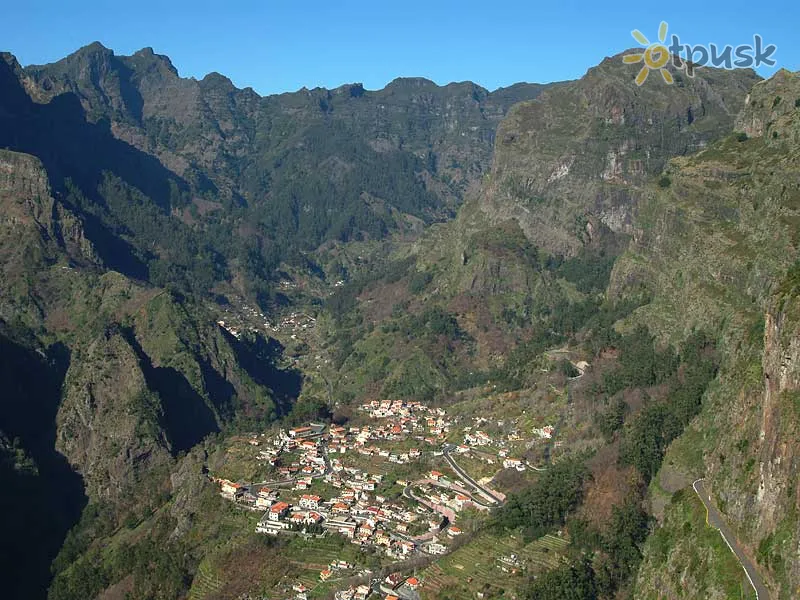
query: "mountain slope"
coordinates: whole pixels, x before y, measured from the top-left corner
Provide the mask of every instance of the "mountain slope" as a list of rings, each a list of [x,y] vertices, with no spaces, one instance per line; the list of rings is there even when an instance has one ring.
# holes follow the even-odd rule
[[[515,105],[499,126],[493,165],[480,190],[470,195],[453,221],[432,226],[418,242],[399,249],[386,277],[338,293],[333,305],[351,307],[344,299],[349,292],[356,297],[363,321],[339,338],[339,347],[354,358],[344,363],[343,394],[355,393],[354,387],[382,384],[384,394],[395,391],[386,381],[420,379],[410,389],[442,390],[465,384],[471,378],[494,379],[490,371],[518,362],[511,370],[525,371],[531,349],[561,342],[560,334],[578,332],[600,308],[614,260],[626,247],[642,192],[661,172],[669,158],[690,153],[728,134],[752,84],[758,80],[754,73],[705,69],[693,79],[677,79],[676,84],[637,87],[619,55],[589,70],[583,78],[544,90],[537,99]],[[407,312],[423,319],[432,305],[457,320],[461,332],[445,365],[438,348],[420,354],[420,343],[408,335]],[[517,357],[509,358],[514,348],[520,349]]]
[[[659,173],[670,157],[694,152],[729,129],[742,106],[744,96],[757,79],[752,71],[727,72],[715,69],[705,69],[692,79],[676,73],[675,85],[634,86],[630,80],[631,70],[618,55],[604,60],[578,81],[543,93],[538,99],[515,106],[499,130],[491,182],[485,195],[484,214],[493,219],[515,218],[531,239],[550,252],[573,255],[604,227],[618,233],[626,231],[636,199],[635,188]]]
[[[698,507],[684,491],[693,477],[705,476],[718,506],[763,568],[772,589],[789,598],[799,582],[793,554],[796,545],[798,98],[797,74],[784,73],[759,84],[751,72],[703,70],[666,88],[656,80],[639,89],[619,56],[606,60],[580,80],[546,88],[536,99],[513,107],[493,134],[512,102],[540,93],[535,85],[490,93],[470,83],[439,88],[424,79],[398,80],[376,93],[356,85],[262,98],[213,73],[201,81],[181,79],[167,59],[147,50],[122,58],[95,44],[53,65],[23,69],[9,55],[0,61],[0,350],[4,377],[20,383],[0,402],[0,476],[11,491],[7,506],[28,521],[41,509],[35,502],[26,508],[18,494],[41,494],[51,479],[64,482],[65,493],[42,526],[54,534],[38,555],[34,545],[22,547],[16,563],[47,579],[49,562],[64,543],[54,564],[53,600],[112,594],[172,599],[184,595],[203,558],[232,551],[230,535],[253,524],[221,502],[207,478],[207,450],[216,434],[261,429],[289,413],[304,383],[302,374],[282,367],[280,343],[249,332],[239,339],[216,325],[219,307],[208,292],[262,294],[284,260],[309,271],[338,249],[360,256],[359,240],[412,231],[458,210],[457,218],[433,225],[416,242],[398,239],[383,264],[363,260],[363,277],[324,290],[312,309],[323,311],[310,341],[317,366],[305,374],[322,388],[303,389],[311,412],[328,403],[345,419],[357,398],[413,398],[445,404],[463,401],[465,417],[496,411],[535,412],[557,424],[558,444],[533,450],[524,459],[556,465],[572,457],[579,477],[565,510],[526,529],[531,503],[558,495],[558,475],[535,481],[512,473],[514,491],[522,490],[499,517],[526,532],[556,525],[567,530],[584,570],[555,569],[552,581],[587,574],[603,596],[674,597],[688,591],[722,597],[739,584],[724,547],[707,536]],[[649,517],[641,511],[645,492],[660,529],[643,545]],[[567,358],[587,358],[594,364],[580,378]],[[7,518],[0,525],[13,536],[19,529]]]
[[[133,280],[106,267],[87,238],[83,220],[53,195],[42,163],[35,157],[0,149],[0,273],[5,283],[0,290],[0,350],[5,391],[0,402],[0,455],[6,508],[1,526],[10,536],[19,534],[19,524],[37,523],[28,530],[33,543],[20,543],[13,561],[21,563],[19,589],[13,584],[12,596],[42,597],[50,574],[49,567],[66,538],[68,545],[95,530],[91,544],[99,544],[122,523],[160,509],[173,493],[170,476],[177,467],[177,458],[210,435],[225,429],[268,423],[289,411],[300,390],[300,375],[279,366],[281,347],[253,333],[238,339],[216,325],[216,314],[194,299]],[[34,577],[43,587],[25,585],[24,577]],[[64,538],[85,510],[81,526]],[[98,513],[103,526],[96,532]]]
[[[653,300],[632,314],[631,321],[645,323],[662,337],[678,338],[696,326],[717,332],[725,353],[720,376],[704,402],[704,409],[686,436],[673,445],[660,479],[667,491],[675,491],[667,484],[677,471],[689,477],[706,476],[706,484],[734,530],[761,567],[776,598],[793,598],[799,582],[794,553],[798,539],[795,440],[796,425],[796,262],[798,258],[798,126],[800,122],[800,79],[796,73],[781,72],[754,87],[736,124],[739,132],[691,157],[672,161],[666,171],[672,185],[653,194],[642,204],[632,245],[615,266],[610,293],[620,295],[645,287]],[[679,586],[674,577],[687,578],[686,565],[679,563],[669,579],[656,574],[658,562],[654,559],[640,574],[638,588],[664,598]],[[703,562],[690,568],[688,577],[702,578]],[[682,539],[668,519],[666,535]]]
[[[231,280],[245,293],[266,292],[275,266],[328,240],[379,239],[391,232],[418,229],[419,218],[427,222],[447,218],[489,166],[496,125],[514,102],[535,97],[545,86],[523,83],[491,93],[470,82],[440,87],[424,79],[400,79],[373,93],[356,83],[331,90],[318,89],[265,97],[234,87],[228,79],[214,72],[200,81],[180,77],[168,58],[145,49],[131,56],[120,56],[95,43],[54,64],[23,69],[8,55],[4,87],[14,88],[13,77],[38,104],[28,108],[18,89],[8,89],[9,113],[17,115],[0,143],[41,157],[60,190],[64,177],[71,177],[85,197],[75,203],[135,247],[137,260],[146,264],[162,260],[149,274],[162,282],[199,275],[208,289],[216,281]],[[31,140],[29,129],[50,128],[43,121],[56,124],[56,139],[64,146],[59,153],[47,152],[50,142]],[[27,116],[27,128],[19,130],[20,111]],[[64,122],[71,119],[73,127],[65,130]],[[86,125],[77,126],[85,113]]]

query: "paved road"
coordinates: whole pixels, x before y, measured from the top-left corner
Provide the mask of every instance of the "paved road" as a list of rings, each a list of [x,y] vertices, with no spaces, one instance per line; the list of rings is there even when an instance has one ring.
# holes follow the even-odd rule
[[[742,549],[733,533],[727,525],[722,515],[714,505],[709,494],[705,488],[704,479],[698,479],[692,484],[695,491],[707,510],[707,521],[710,526],[719,530],[721,535],[742,566],[751,584],[755,591],[757,600],[770,600],[770,595],[755,566]]]
[[[504,502],[490,491],[479,484],[464,471],[455,461],[450,455],[450,448],[446,447],[443,452],[444,457],[451,467],[462,480],[473,488],[490,501],[498,505],[502,505]]]
[[[329,458],[327,444],[322,443],[320,446],[322,455],[324,462],[325,468],[324,475],[328,475],[332,473],[333,469]]]

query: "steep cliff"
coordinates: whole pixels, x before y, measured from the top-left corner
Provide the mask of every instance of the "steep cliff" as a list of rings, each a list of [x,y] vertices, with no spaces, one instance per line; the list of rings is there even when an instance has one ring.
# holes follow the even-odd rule
[[[654,85],[638,87],[632,84],[630,68],[623,64],[620,56],[607,58],[578,81],[544,91],[537,99],[516,105],[499,128],[490,184],[483,196],[482,208],[487,220],[515,218],[531,240],[553,254],[574,255],[605,228],[617,233],[629,232],[633,212],[638,200],[637,188],[660,172],[669,158],[695,152],[729,129],[742,106],[745,94],[758,78],[750,71],[727,72],[707,68],[691,79],[676,72],[674,86]]]
[[[678,79],[675,86],[636,87],[618,55],[589,70],[582,79],[543,91],[537,99],[516,105],[499,127],[493,166],[482,190],[460,212],[456,221],[443,227],[421,240],[420,267],[449,261],[438,288],[453,293],[472,291],[476,275],[470,241],[495,227],[501,230],[513,222],[524,234],[524,241],[545,255],[571,257],[607,255],[611,259],[625,247],[625,236],[635,231],[631,224],[646,183],[651,182],[670,158],[694,152],[728,133],[750,87],[757,79],[752,72],[726,72],[708,69],[693,79]],[[504,242],[514,244],[507,236]]]
[[[797,518],[800,505],[800,490],[797,485],[800,468],[800,449],[796,446],[800,432],[800,303],[798,299],[798,270],[795,266],[786,278],[766,314],[762,368],[764,375],[764,388],[760,409],[761,422],[758,434],[758,452],[755,456],[758,466],[757,480],[758,486],[754,497],[734,487],[722,488],[721,495],[735,517],[750,516],[749,531],[759,563],[767,570],[784,597],[793,597],[800,589],[800,565],[796,559],[800,541],[800,523]]]
[[[88,495],[96,501],[118,505],[126,503],[140,504],[143,495],[158,495],[158,482],[145,476],[160,469],[166,477],[170,462],[170,445],[162,425],[163,414],[158,397],[148,387],[134,350],[119,332],[112,329],[99,336],[86,349],[74,353],[64,384],[64,396],[59,409],[57,424],[58,430],[56,447],[84,477]]]
[[[40,310],[30,310],[38,305],[37,299],[31,297],[32,281],[54,264],[65,269],[71,264],[96,265],[98,258],[91,243],[86,236],[82,222],[72,212],[54,201],[45,171],[40,161],[32,156],[0,150],[0,251],[0,268],[4,277],[5,289],[0,302],[0,317],[8,322],[29,320],[28,325],[35,325],[42,315]]]
[[[638,212],[631,246],[615,265],[609,292],[614,298],[645,289],[653,301],[636,310],[626,325],[645,323],[664,339],[678,339],[696,326],[716,331],[724,357],[719,379],[706,396],[704,409],[686,434],[671,446],[658,483],[665,491],[673,492],[676,471],[692,477],[705,476],[716,502],[751,555],[757,559],[776,597],[793,598],[798,587],[796,552],[798,536],[795,444],[796,426],[795,398],[796,295],[797,226],[800,215],[797,153],[800,118],[800,77],[784,71],[754,87],[736,123],[741,130],[691,157],[673,160],[664,172],[671,185],[649,191]],[[666,590],[678,582],[664,583],[655,561],[639,575],[639,589],[669,595]],[[681,578],[700,578],[708,562],[683,565],[689,570]],[[680,541],[681,534],[667,517],[664,534]],[[650,542],[648,553],[656,550]]]
[[[80,558],[106,541],[123,522],[133,522],[160,510],[173,494],[187,493],[179,481],[203,493],[205,479],[200,468],[179,467],[177,457],[221,429],[267,423],[289,410],[300,391],[301,376],[280,366],[281,345],[255,334],[236,339],[217,325],[215,314],[195,299],[131,279],[105,266],[87,237],[85,217],[77,216],[50,187],[48,173],[36,157],[4,150],[0,152],[0,264],[0,373],[5,384],[0,400],[0,473],[4,486],[4,513],[0,526],[5,535],[32,540],[18,543],[9,564],[17,565],[19,578],[8,583],[11,597],[43,597],[51,575],[50,565],[64,543],[55,571],[61,579],[60,594],[78,585],[75,597],[84,597],[87,575],[70,571],[71,562],[81,559],[81,568],[98,568],[97,556]],[[181,523],[199,509],[185,498],[164,526],[177,531],[175,544],[187,530]]]

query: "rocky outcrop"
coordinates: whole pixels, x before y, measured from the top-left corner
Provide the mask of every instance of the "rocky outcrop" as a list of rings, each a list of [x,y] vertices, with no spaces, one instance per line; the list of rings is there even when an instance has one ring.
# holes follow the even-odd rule
[[[799,290],[792,290],[792,297],[784,298],[766,315],[763,366],[765,388],[761,408],[760,455],[758,474],[759,481],[755,504],[756,514],[755,539],[764,544],[762,561],[772,574],[795,589],[800,585],[800,563],[796,559],[800,549],[800,523],[794,516],[800,505],[800,448],[797,443],[800,436],[800,328],[800,299],[795,295]]]
[[[217,491],[209,479],[206,472],[206,451],[201,447],[196,447],[181,460],[176,469],[170,476],[170,482],[173,495],[173,501],[170,507],[170,513],[175,523],[175,527],[171,534],[170,538],[180,538],[188,532],[193,525],[197,524],[196,517],[201,510],[199,505],[203,500],[204,494],[209,493],[216,495]]]
[[[728,132],[747,92],[757,79],[753,72],[729,72],[707,69],[691,80],[676,73],[676,85],[634,86],[631,70],[622,64],[621,55],[606,59],[579,80],[544,90],[537,99],[516,105],[499,127],[490,184],[484,192],[481,205],[489,222],[515,218],[534,244],[552,253],[575,255],[583,245],[581,224],[594,218],[616,233],[631,233],[635,209],[639,201],[637,188],[660,173],[670,158],[694,152]]]
[[[800,81],[795,73],[782,69],[775,74],[768,82],[755,86],[747,96],[744,108],[737,118],[735,123],[736,129],[751,137],[765,137],[768,143],[782,143],[787,141],[796,143],[800,140],[797,121],[793,116],[800,101]]]
[[[0,149],[0,204],[2,211],[0,218],[0,226],[4,226],[2,237],[13,237],[18,240],[26,238],[33,240],[42,239],[44,243],[52,243],[55,247],[53,251],[63,251],[75,259],[86,261],[97,261],[97,255],[91,243],[87,238],[82,222],[73,213],[53,199],[47,173],[39,160],[32,156]],[[33,228],[30,232],[25,229]]]
[[[115,505],[131,502],[136,496],[135,483],[146,479],[153,485],[148,476],[159,468],[167,468],[170,463],[170,444],[161,426],[163,416],[158,397],[148,387],[135,352],[119,330],[111,328],[95,339],[86,347],[75,352],[65,380],[63,398],[57,417],[58,430],[56,447],[83,476],[89,497]]]

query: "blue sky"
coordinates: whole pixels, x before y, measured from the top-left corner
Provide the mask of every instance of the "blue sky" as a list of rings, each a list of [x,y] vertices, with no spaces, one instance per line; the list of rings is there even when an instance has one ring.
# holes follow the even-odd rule
[[[518,0],[474,1],[408,0],[397,2],[383,0],[220,2],[174,0],[119,2],[85,0],[68,9],[69,0],[27,0],[4,5],[0,28],[0,49],[14,53],[23,65],[52,62],[95,40],[121,54],[129,54],[151,45],[157,53],[169,55],[182,76],[202,77],[213,70],[229,76],[238,87],[252,87],[261,94],[293,91],[303,87],[331,87],[360,81],[369,89],[378,89],[397,76],[424,76],[439,83],[472,80],[490,89],[520,81],[544,82],[580,77],[587,69],[607,56],[637,45],[629,33],[636,27],[653,40],[662,19],[687,43],[733,45],[751,42],[754,33],[762,34],[766,43],[777,45],[777,67],[800,70],[800,49],[797,45],[800,3],[783,0],[761,4],[737,1],[704,3],[664,2],[661,8],[651,0],[627,3]],[[760,75],[769,76],[775,69],[760,69]]]

